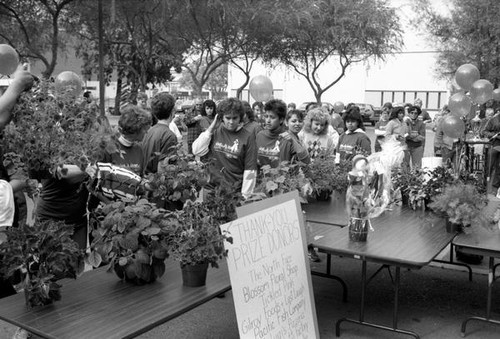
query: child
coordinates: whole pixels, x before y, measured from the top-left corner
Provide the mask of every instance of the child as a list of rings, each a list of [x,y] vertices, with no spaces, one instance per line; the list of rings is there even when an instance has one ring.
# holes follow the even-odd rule
[[[339,135],[337,131],[333,130],[331,135],[328,134],[328,127],[330,123],[328,114],[324,113],[321,108],[315,108],[308,111],[303,129],[298,135],[301,142],[306,146],[310,156],[313,159],[319,155],[323,151],[333,154],[338,143],[339,139]]]
[[[304,115],[302,111],[298,110],[290,110],[286,116],[285,125],[289,129],[281,134],[282,142],[282,146],[280,150],[280,161],[290,161],[292,162],[296,160],[306,164],[310,164],[310,156],[307,149],[300,141],[298,134],[302,130],[304,123]]]
[[[389,119],[390,113],[392,109],[392,105],[389,101],[383,105],[379,121],[375,124],[375,129],[374,131],[376,136],[375,147],[375,152],[379,152],[382,150],[380,142],[384,140],[384,138],[386,126],[389,121]]]
[[[339,152],[341,159],[350,160],[357,154],[362,153],[363,155],[367,155],[371,154],[371,141],[365,132],[362,118],[358,106],[352,106],[346,110],[344,117],[346,127],[346,131],[341,135],[337,147],[337,151]]]

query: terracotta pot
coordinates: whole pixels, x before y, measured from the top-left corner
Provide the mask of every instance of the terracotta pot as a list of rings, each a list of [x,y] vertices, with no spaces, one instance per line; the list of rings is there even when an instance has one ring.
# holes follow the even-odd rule
[[[198,287],[206,285],[206,279],[208,267],[208,263],[200,263],[202,264],[188,265],[181,265],[183,284],[184,286],[193,287]]]
[[[370,220],[367,218],[357,218],[351,217],[348,224],[349,230],[349,238],[351,241],[362,242],[366,242],[367,240],[368,231],[370,227]]]

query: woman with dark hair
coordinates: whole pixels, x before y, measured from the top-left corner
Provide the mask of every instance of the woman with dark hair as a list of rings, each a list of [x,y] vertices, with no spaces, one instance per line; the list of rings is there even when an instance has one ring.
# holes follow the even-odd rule
[[[247,101],[242,101],[243,106],[245,111],[245,115],[243,120],[244,124],[244,126],[243,127],[249,131],[255,136],[260,132],[263,128],[256,120],[255,114],[250,105]]]
[[[398,107],[394,107],[389,118],[389,123],[386,125],[385,140],[387,140],[391,138],[397,141],[399,141],[404,151],[404,162],[409,164],[409,154],[406,142],[406,138],[409,134],[409,129],[407,124],[404,120],[405,116],[405,108],[401,106],[396,106]]]
[[[356,154],[371,155],[371,142],[369,138],[366,134],[359,107],[354,105],[348,108],[345,113],[343,118],[345,123],[346,129],[344,133],[340,137],[337,147],[337,151],[342,159],[351,160]]]
[[[243,121],[245,114],[243,105],[239,99],[235,98],[229,98],[221,102],[218,107],[219,111],[218,116],[221,117],[215,119],[207,130],[201,133],[199,137],[193,142],[193,154],[202,157],[206,155],[214,161],[209,168],[210,174],[210,178],[206,192],[213,191],[214,188],[220,185],[226,185],[240,191],[247,198],[253,191],[255,185],[257,165],[257,150],[255,142],[255,138],[247,129],[243,128]]]
[[[204,131],[208,129],[208,128],[215,118],[216,114],[217,114],[216,109],[216,105],[214,101],[209,99],[208,99],[203,102],[201,110],[201,114],[202,118],[199,122],[202,131]]]

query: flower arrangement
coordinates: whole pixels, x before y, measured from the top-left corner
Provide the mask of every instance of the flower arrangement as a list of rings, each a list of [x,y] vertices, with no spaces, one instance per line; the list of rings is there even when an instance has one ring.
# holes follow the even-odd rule
[[[443,192],[433,197],[429,207],[435,212],[444,214],[448,217],[450,222],[455,224],[459,224],[463,226],[469,226],[474,222],[489,223],[482,211],[487,204],[488,201],[486,195],[480,192],[474,185],[460,182],[444,186]]]
[[[353,159],[352,169],[348,174],[349,186],[346,195],[346,205],[348,216],[352,218],[369,219],[379,216],[385,209],[390,201],[389,194],[391,187],[390,175],[386,169],[381,168],[380,164],[372,158],[366,158],[361,155],[356,155]]]
[[[307,203],[307,198],[312,192],[311,182],[304,173],[300,164],[296,163],[291,163],[284,161],[277,166],[279,167],[272,167],[268,165],[262,166],[259,181],[255,189],[256,194],[250,199],[258,200],[297,190],[299,193],[300,202]]]
[[[12,227],[0,232],[0,255],[2,259],[1,271],[4,276],[19,276],[25,293],[27,306],[32,307],[46,305],[61,299],[61,286],[57,281],[64,278],[76,278],[83,270],[83,252],[71,238],[73,231],[72,226],[66,225],[62,222],[49,220],[43,221],[37,219],[32,227],[24,224],[17,227]]]
[[[179,202],[179,207],[182,208],[182,205],[188,200],[196,200],[202,187],[208,182],[208,176],[206,170],[206,166],[201,162],[196,160],[194,156],[187,153],[180,145],[177,150],[176,154],[167,157],[162,161],[159,164],[157,173],[151,174],[147,177],[148,183],[154,199],[161,200],[173,203]]]
[[[69,95],[61,94],[55,97],[51,94],[54,93],[53,83],[43,80],[29,91],[22,94],[19,99],[13,113],[14,124],[9,124],[4,130],[3,147],[6,154],[4,160],[7,164],[27,173],[33,178],[44,177],[55,173],[55,169],[63,164],[72,164],[77,165],[83,170],[89,162],[94,160],[100,149],[106,148],[117,150],[108,126],[99,124],[96,112],[88,107],[84,102],[79,102]]]
[[[343,160],[343,159],[337,162],[333,154],[323,151],[307,166],[306,177],[311,181],[314,193],[318,195],[325,191],[330,193],[334,191],[341,192],[346,192],[348,187],[348,173],[352,168],[350,161]]]
[[[99,267],[103,263],[108,263],[108,270],[113,271],[122,279],[138,284],[148,283],[163,275],[165,271],[164,261],[168,256],[172,231],[179,222],[172,213],[160,208],[144,199],[133,202],[115,202],[102,206],[92,232],[93,238],[91,245],[91,251],[86,257],[86,262],[95,267]]]

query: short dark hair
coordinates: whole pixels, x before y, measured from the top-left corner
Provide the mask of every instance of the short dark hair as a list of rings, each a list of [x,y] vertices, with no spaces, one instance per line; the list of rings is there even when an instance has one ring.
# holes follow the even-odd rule
[[[243,120],[245,113],[245,111],[242,103],[239,99],[235,98],[230,98],[223,100],[219,105],[218,109],[219,111],[219,115],[222,117],[229,114],[235,113],[240,116],[240,119]]]
[[[408,112],[410,112],[416,110],[419,116],[421,113],[422,112],[420,107],[416,105],[411,105],[410,107],[409,105]]]
[[[286,115],[285,121],[286,119],[286,121],[290,120],[293,115],[295,115],[297,116],[299,120],[303,121],[305,117],[304,112],[300,110],[295,109],[291,109]]]
[[[166,92],[160,92],[154,96],[151,100],[151,108],[152,114],[160,120],[162,120],[170,118],[174,109],[176,100],[172,95]]]
[[[266,103],[264,107],[264,111],[270,111],[276,114],[280,120],[284,120],[286,117],[287,107],[285,102],[279,99],[272,99],[267,102]]]
[[[344,124],[348,121],[356,121],[358,124],[358,128],[360,128],[365,131],[365,129],[362,117],[360,112],[360,108],[356,105],[349,105],[347,109],[343,116]]]
[[[134,105],[128,105],[121,111],[121,115],[118,124],[121,130],[122,134],[131,135],[137,133],[147,126],[152,124],[151,117],[149,112]]]
[[[258,101],[257,101],[253,103],[251,107],[253,109],[257,106],[259,106],[260,109],[263,110],[264,106],[262,102]]]
[[[398,118],[399,113],[405,113],[404,107],[402,106],[397,106],[395,107],[394,107],[390,115],[389,120],[391,120],[397,118]]]
[[[207,107],[212,108],[213,108],[213,116],[217,115],[216,114],[216,105],[214,101],[210,99],[208,99],[204,101],[202,106],[201,113],[202,116],[207,116],[206,109]]]

